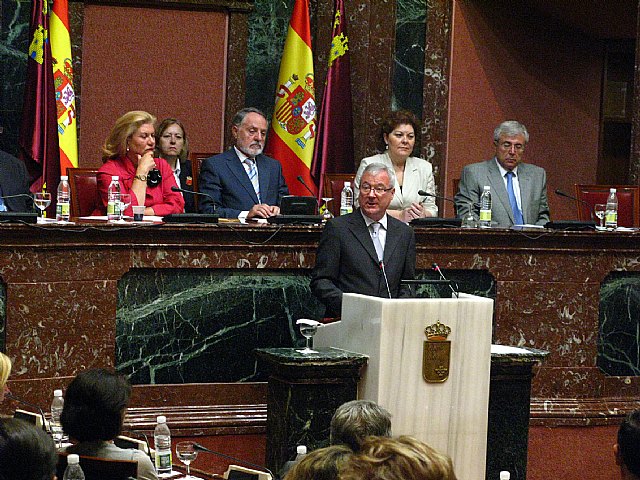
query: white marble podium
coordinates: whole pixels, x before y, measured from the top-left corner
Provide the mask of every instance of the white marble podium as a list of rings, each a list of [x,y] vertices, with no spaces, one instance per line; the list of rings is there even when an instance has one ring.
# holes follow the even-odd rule
[[[493,300],[460,293],[460,298],[426,299],[386,299],[355,294],[344,294],[342,321],[321,327],[314,338],[314,347],[333,347],[368,355],[369,359],[359,386],[359,398],[372,400],[388,409],[392,415],[393,435],[411,435],[424,441],[438,450],[451,456],[457,477],[462,480],[485,480],[485,469],[490,372]],[[426,339],[424,328],[438,321],[450,327],[451,354],[449,378],[443,383],[427,383],[422,376],[423,343]]]

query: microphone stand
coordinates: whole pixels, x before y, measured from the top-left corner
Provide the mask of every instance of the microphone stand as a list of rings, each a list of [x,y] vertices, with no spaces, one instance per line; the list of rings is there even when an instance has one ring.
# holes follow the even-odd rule
[[[241,463],[253,468],[263,471],[271,475],[272,479],[276,478],[272,471],[266,467],[262,466],[225,454],[211,450],[196,442],[193,442],[194,448],[199,451],[201,451],[222,457],[223,458]]]
[[[17,396],[11,392],[7,392],[5,396],[9,399],[16,401],[16,402],[36,409],[42,418],[43,426],[43,430],[48,433],[51,433],[47,427],[46,418],[43,409],[39,406],[35,404],[29,402]]]
[[[321,208],[320,203],[318,199],[311,189],[308,186],[301,175],[297,175],[297,179],[305,188],[311,195],[312,197],[316,198],[317,210],[319,214]]]
[[[589,211],[590,219],[595,222],[594,213],[590,204],[586,201],[582,199],[580,199],[565,192],[557,188],[554,192],[556,195],[570,199],[581,203],[586,206],[588,213]]]

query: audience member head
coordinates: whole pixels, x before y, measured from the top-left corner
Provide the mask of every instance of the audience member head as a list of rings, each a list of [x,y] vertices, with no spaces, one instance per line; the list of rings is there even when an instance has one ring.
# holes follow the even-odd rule
[[[174,167],[176,158],[178,158],[182,161],[187,159],[189,147],[186,131],[183,124],[180,120],[173,118],[166,118],[160,123],[156,129],[156,151],[155,156],[162,158],[168,161]]]
[[[332,418],[330,425],[330,440],[331,444],[344,444],[350,447],[354,451],[359,451],[360,445],[365,438],[369,436],[380,436],[387,437],[391,436],[391,416],[388,411],[374,402],[367,400],[355,400],[343,404],[337,409]]]
[[[6,384],[9,376],[11,372],[12,363],[9,357],[5,353],[0,352],[0,402],[4,400],[4,396],[8,391]]]
[[[144,111],[129,111],[118,119],[106,140],[103,149],[103,163],[110,159],[116,159],[127,155],[131,155],[142,154],[135,144],[128,145],[135,134],[143,134],[149,137],[155,139],[155,129],[156,117]],[[153,145],[152,150],[156,145],[154,140]],[[136,165],[138,159],[134,159]]]
[[[525,147],[529,140],[529,135],[525,126],[516,121],[504,121],[494,131],[495,157],[500,164],[506,171],[511,171],[521,163],[523,158]]]
[[[284,478],[284,480],[338,480],[341,466],[353,455],[353,451],[346,445],[334,445],[327,447],[315,450],[306,455],[302,460],[294,465]]]
[[[368,217],[373,220],[378,221],[384,216],[393,198],[395,190],[396,178],[393,168],[381,163],[370,163],[364,170],[360,180],[358,195],[358,203],[362,212]]]
[[[619,429],[618,433],[617,442],[614,446],[614,451],[616,459],[616,463],[620,466],[622,477],[624,479],[640,479],[640,408],[628,414]]]
[[[360,453],[354,455],[345,464],[341,470],[340,480],[456,480],[451,460],[448,456],[441,454],[426,444],[414,438],[406,436],[396,438],[376,437],[369,437],[362,443]]]
[[[407,110],[399,110],[391,112],[385,116],[382,120],[378,142],[378,147],[380,151],[384,152],[387,148],[391,149],[393,147],[389,145],[389,137],[395,130],[402,126],[410,127],[409,129],[413,134],[413,140],[411,144],[411,151],[415,144],[415,137],[420,130],[420,125],[418,120],[414,114]],[[408,156],[413,152],[409,151],[405,156]]]
[[[0,419],[0,480],[51,480],[55,474],[57,456],[52,438],[41,429],[22,420],[12,418]]]
[[[232,121],[232,134],[235,140],[235,144],[236,148],[248,157],[253,158],[262,153],[266,140],[268,125],[267,117],[258,109],[252,107],[248,107],[237,112]]]
[[[131,391],[131,386],[125,377],[105,369],[93,369],[84,371],[77,375],[66,390],[64,407],[61,417],[61,421],[64,431],[72,438],[80,442],[99,440],[108,441],[113,439],[120,434]]]

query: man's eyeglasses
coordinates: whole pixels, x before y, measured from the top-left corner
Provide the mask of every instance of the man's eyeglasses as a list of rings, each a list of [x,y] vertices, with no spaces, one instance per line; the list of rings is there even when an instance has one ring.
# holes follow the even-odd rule
[[[364,184],[360,186],[360,191],[366,195],[370,193],[373,189],[376,195],[381,195],[393,189],[394,187],[385,188],[385,187],[380,185],[373,188],[370,184]]]
[[[518,143],[514,144],[510,142],[505,142],[497,144],[501,147],[501,148],[507,151],[508,151],[513,147],[516,151],[520,152],[524,150],[524,145]]]

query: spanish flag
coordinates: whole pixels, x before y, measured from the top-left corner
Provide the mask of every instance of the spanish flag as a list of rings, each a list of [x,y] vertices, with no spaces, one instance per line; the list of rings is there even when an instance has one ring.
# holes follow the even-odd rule
[[[296,178],[300,175],[310,189],[316,194],[316,186],[311,179],[310,170],[314,150],[316,123],[316,115],[314,75],[310,28],[309,0],[296,0],[290,22],[281,61],[275,100],[275,106],[266,149],[267,154],[280,161],[290,193],[294,195],[310,195],[305,187]]]
[[[78,167],[77,138],[75,96],[73,85],[73,73],[68,14],[68,0],[54,0],[50,21],[50,31],[57,119],[57,128],[59,140],[60,156],[60,170],[62,175],[66,174],[67,167]]]

